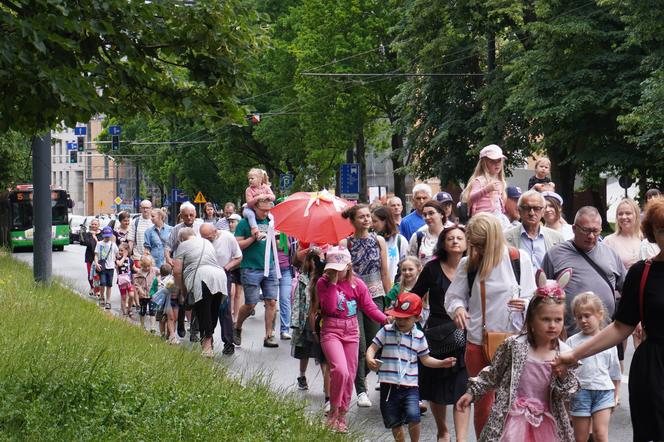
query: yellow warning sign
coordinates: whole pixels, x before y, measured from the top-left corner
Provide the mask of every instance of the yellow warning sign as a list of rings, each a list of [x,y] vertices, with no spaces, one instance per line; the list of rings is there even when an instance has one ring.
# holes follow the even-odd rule
[[[99,207],[104,207],[104,202],[103,200],[99,200],[99,204],[98,202]]]
[[[194,200],[194,203],[199,204],[203,204],[207,202],[205,198],[202,193],[202,192],[199,191],[196,196]]]

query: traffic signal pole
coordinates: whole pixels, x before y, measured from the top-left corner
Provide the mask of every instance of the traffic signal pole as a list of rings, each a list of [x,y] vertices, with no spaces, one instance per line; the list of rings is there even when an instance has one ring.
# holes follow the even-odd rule
[[[32,140],[32,164],[33,186],[33,223],[34,227],[33,248],[33,273],[35,282],[48,285],[51,283],[52,271],[52,235],[51,231],[52,219],[51,196],[51,140],[50,131],[39,137],[35,136]]]

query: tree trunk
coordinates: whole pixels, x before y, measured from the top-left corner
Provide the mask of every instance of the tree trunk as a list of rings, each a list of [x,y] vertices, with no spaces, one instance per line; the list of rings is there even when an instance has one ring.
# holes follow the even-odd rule
[[[403,150],[403,137],[401,133],[396,133],[392,135],[391,142],[391,147],[392,151],[391,156],[394,179],[394,194],[403,201],[405,201],[405,173],[397,171],[403,166],[402,154]]]
[[[576,166],[570,162],[562,163],[565,159],[565,153],[553,149],[549,149],[548,154],[552,164],[552,178],[556,186],[556,191],[563,199],[564,203],[563,208],[564,217],[571,225],[574,217],[574,184],[576,173]]]
[[[361,128],[356,139],[355,154],[357,163],[359,163],[360,167],[360,189],[359,202],[368,202],[368,196],[366,168],[366,147],[364,134]]]

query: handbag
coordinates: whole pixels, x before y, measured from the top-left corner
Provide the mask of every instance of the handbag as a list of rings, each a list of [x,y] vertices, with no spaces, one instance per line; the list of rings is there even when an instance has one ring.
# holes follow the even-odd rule
[[[458,328],[454,322],[450,321],[434,327],[425,327],[424,332],[429,348],[431,356],[439,359],[443,356],[452,354],[466,346],[466,336],[464,331]]]
[[[514,335],[514,333],[506,332],[494,332],[487,330],[486,323],[486,288],[485,283],[482,279],[480,282],[482,311],[482,319],[483,341],[482,346],[484,355],[487,360],[491,361],[498,347],[509,337]]]
[[[127,273],[119,273],[118,276],[117,280],[118,286],[123,287],[128,285],[131,284],[131,274]]]

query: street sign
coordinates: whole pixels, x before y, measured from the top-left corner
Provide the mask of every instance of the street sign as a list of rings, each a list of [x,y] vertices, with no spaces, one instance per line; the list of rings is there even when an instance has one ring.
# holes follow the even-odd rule
[[[172,197],[171,199],[175,202],[178,203],[183,203],[187,201],[188,201],[188,197],[184,190],[182,189],[173,188],[171,193]]]
[[[171,201],[170,200],[168,197],[165,197],[163,202],[163,206],[165,206],[166,207],[171,205]]]
[[[121,197],[119,196],[117,196],[114,200],[114,203],[115,201],[116,205],[120,205],[122,202],[123,201]]]
[[[73,150],[77,149],[77,144],[73,142],[67,142],[67,150]]]
[[[82,136],[86,135],[86,130],[87,130],[86,126],[78,126],[74,128],[74,132],[76,136]]]
[[[202,192],[199,191],[196,196],[194,200],[194,203],[199,204],[203,204],[207,202],[205,198],[202,193]]]
[[[341,165],[340,172],[340,192],[342,197],[354,199],[358,199],[360,190],[360,164],[356,163],[345,163]]]
[[[117,125],[113,125],[109,127],[109,134],[113,136],[122,134],[121,133],[121,126]]]
[[[281,175],[280,173],[279,186],[280,190],[285,191],[289,190],[292,187],[293,183],[293,175],[289,173],[282,173]]]

